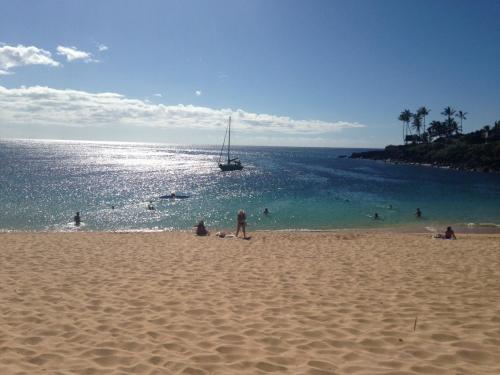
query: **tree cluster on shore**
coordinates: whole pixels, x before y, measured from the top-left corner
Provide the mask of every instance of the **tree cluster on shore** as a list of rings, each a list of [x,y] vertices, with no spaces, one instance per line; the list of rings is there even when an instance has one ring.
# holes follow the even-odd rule
[[[467,112],[457,111],[450,107],[446,107],[441,113],[444,117],[443,121],[432,121],[427,128],[425,120],[431,111],[425,107],[421,107],[414,113],[406,109],[402,111],[398,118],[403,124],[403,140],[405,144],[398,146],[390,145],[383,150],[353,153],[351,157],[409,163],[426,164],[451,167],[461,169],[487,171],[500,171],[500,121],[496,121],[493,125],[487,125],[480,129],[463,135],[463,122],[466,118]]]
[[[403,110],[400,114],[398,118],[403,124],[403,140],[405,144],[410,143],[428,143],[436,139],[444,137],[445,138],[463,133],[463,120],[466,120],[467,113],[461,110],[457,111],[448,105],[441,113],[445,118],[443,121],[433,120],[426,129],[426,116],[430,115],[430,110],[423,105],[414,113],[407,109]],[[461,120],[458,124],[456,119]]]

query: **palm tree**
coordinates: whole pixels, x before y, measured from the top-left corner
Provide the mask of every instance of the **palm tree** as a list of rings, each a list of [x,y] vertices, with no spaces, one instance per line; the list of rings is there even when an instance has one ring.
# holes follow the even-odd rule
[[[426,108],[424,105],[417,110],[417,114],[419,114],[423,119],[423,131],[425,134],[426,128],[426,121],[425,121],[427,114],[428,116],[431,110]]]
[[[443,112],[441,112],[442,115],[447,117],[448,119],[448,121],[450,121],[452,116],[454,115],[456,111],[452,108],[449,106],[444,108]]]
[[[403,124],[403,140],[404,142],[405,134],[405,126],[406,118],[403,111],[402,113],[401,111],[401,113],[398,118],[398,120],[402,122]]]
[[[460,109],[456,115],[456,117],[460,119],[460,125],[459,129],[458,129],[460,133],[463,133],[462,121],[468,119],[466,118],[467,112],[464,112],[462,111]]]
[[[412,115],[411,111],[408,110],[408,109],[404,109],[406,110],[402,111],[398,118],[399,120],[403,122],[403,140],[406,144],[406,136],[407,132],[409,129],[409,123],[411,119]]]
[[[427,131],[429,135],[430,140],[432,141],[432,139],[441,137],[446,135],[445,128],[445,124],[439,121],[435,121],[437,120],[431,122],[429,126]]]
[[[456,112],[454,109],[449,106],[444,108],[443,112],[440,113],[448,119],[445,122],[448,128],[448,131],[450,135],[454,132],[458,132],[458,127],[456,123],[452,118]]]
[[[412,127],[416,130],[419,137],[420,139],[421,133],[422,123],[422,119],[421,115],[417,112],[416,114],[412,114],[412,119],[413,119],[412,123]]]

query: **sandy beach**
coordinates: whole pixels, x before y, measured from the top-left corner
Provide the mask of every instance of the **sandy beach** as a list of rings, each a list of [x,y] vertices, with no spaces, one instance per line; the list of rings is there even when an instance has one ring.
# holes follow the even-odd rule
[[[271,373],[310,374],[500,374],[500,234],[469,234],[453,241],[431,239],[429,234],[347,231],[310,233],[292,232],[255,232],[249,241],[214,237],[198,238],[187,232],[150,233],[0,233],[0,374],[193,374],[258,374]]]

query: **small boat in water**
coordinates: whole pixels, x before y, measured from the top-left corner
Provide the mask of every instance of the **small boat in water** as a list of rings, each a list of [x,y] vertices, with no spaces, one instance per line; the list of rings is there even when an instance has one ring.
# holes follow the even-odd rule
[[[231,159],[230,154],[231,129],[231,117],[229,117],[229,122],[224,139],[222,146],[218,163],[219,168],[223,171],[227,171],[242,170],[243,166],[240,161],[238,157]],[[227,159],[227,163],[222,163],[222,156],[224,149],[225,144],[226,136],[228,136]]]

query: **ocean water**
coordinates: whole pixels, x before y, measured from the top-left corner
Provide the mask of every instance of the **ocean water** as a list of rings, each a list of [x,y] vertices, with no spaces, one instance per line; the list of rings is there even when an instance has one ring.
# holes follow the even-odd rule
[[[256,147],[235,147],[234,152],[246,167],[241,171],[222,173],[217,166],[219,147],[173,146],[159,144],[28,140],[0,140],[0,230],[40,230],[59,231],[74,230],[72,219],[76,211],[80,211],[84,225],[78,230],[163,230],[191,228],[199,219],[204,219],[210,230],[234,228],[238,208],[247,212],[249,230],[278,229],[324,229],[374,227],[453,225],[471,223],[500,223],[500,175],[456,171],[417,166],[393,165],[373,161],[339,158],[340,154],[349,156],[353,149]],[[158,198],[172,192],[189,196],[188,200],[167,200]],[[414,213],[418,206],[423,212],[422,220],[415,218]],[[156,209],[152,211],[145,209],[151,199]],[[271,213],[267,216],[261,213],[266,206]],[[371,219],[376,211],[382,220]]]

